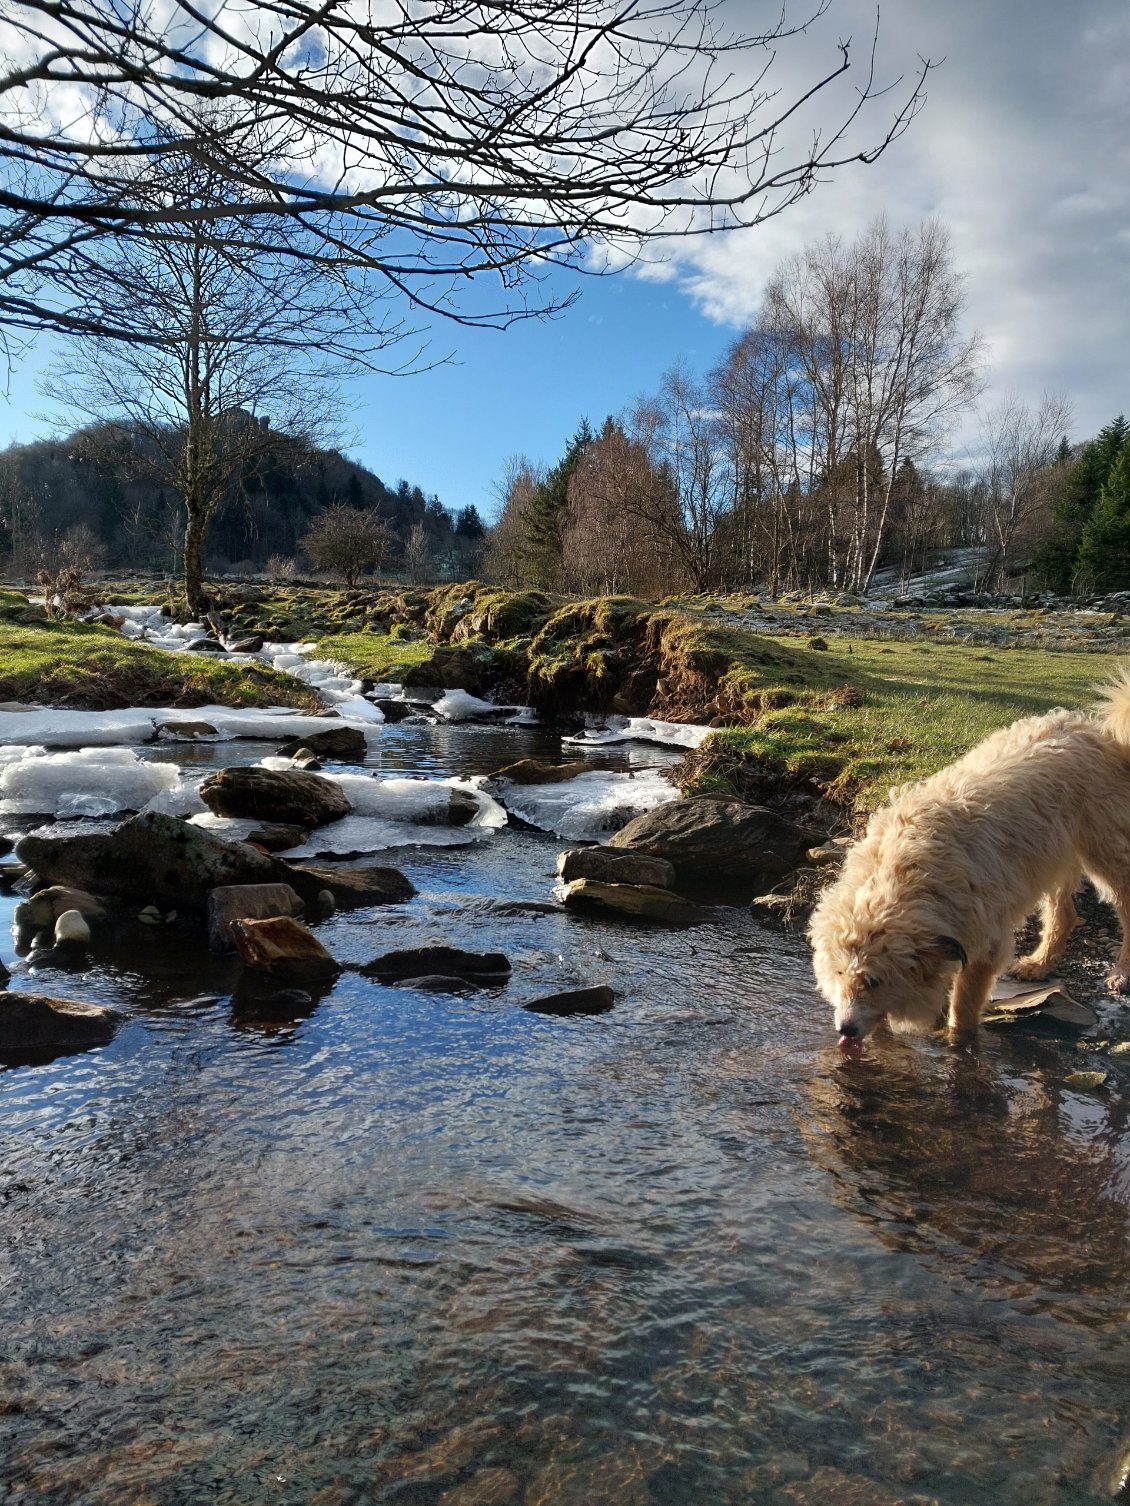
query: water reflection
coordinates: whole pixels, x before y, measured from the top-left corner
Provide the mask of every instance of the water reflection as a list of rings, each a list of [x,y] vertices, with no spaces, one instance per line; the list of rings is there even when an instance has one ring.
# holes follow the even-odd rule
[[[884,1506],[934,1500],[945,1506],[1073,1506],[1105,1500],[1126,1439],[1130,1370],[1122,1335],[1127,1302],[1125,1093],[1085,1097],[1063,1085],[1081,1055],[1056,1042],[988,1040],[978,1058],[928,1043],[878,1048],[866,1062],[843,1064],[831,1051],[800,938],[762,932],[743,910],[722,910],[694,933],[645,932],[512,905],[548,895],[558,843],[508,831],[478,848],[398,854],[420,893],[410,906],[335,916],[318,934],[345,963],[430,940],[508,953],[512,983],[489,999],[385,988],[350,971],[308,1008],[253,1026],[231,1006],[236,966],[163,927],[56,985],[129,1010],[130,1018],[106,1050],[0,1076],[0,1209],[5,1281],[0,1288],[0,1496],[21,1506],[260,1505],[550,1505]],[[616,989],[616,1009],[601,1018],[554,1020],[525,1014],[523,999],[594,982]],[[482,765],[483,747],[471,731],[446,751]]]
[[[1106,1097],[1084,1096],[1064,1084],[1076,1062],[1070,1048],[1030,1038],[1008,1048],[1020,1070],[1009,1072],[1004,1048],[941,1058],[930,1049],[890,1046],[866,1063],[846,1064],[812,1079],[805,1131],[810,1149],[832,1174],[838,1195],[891,1249],[912,1251],[957,1267],[985,1293],[1022,1302],[1023,1310],[1100,1326],[1124,1321],[1130,1277],[1127,1206],[1127,1098],[1121,1089]]]

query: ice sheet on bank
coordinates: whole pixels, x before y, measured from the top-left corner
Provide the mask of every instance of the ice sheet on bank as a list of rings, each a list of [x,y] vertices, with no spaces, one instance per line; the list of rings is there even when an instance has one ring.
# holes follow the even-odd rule
[[[561,741],[581,746],[599,746],[630,741],[639,741],[695,749],[715,730],[707,725],[676,723],[641,717],[610,717],[604,730],[589,730],[579,734],[565,737]]]
[[[595,840],[615,833],[637,815],[678,798],[678,789],[657,770],[646,770],[636,774],[592,770],[560,783],[539,785],[520,785],[508,780],[497,781],[495,787],[505,808],[537,828],[571,840]]]
[[[350,804],[353,815],[374,817],[386,820],[421,823],[447,822],[453,791],[457,790],[472,795],[479,809],[467,825],[496,830],[507,823],[504,807],[482,787],[481,781],[454,778],[443,780],[404,778],[376,779],[357,774],[334,775]]]
[[[377,779],[358,774],[324,775],[340,785],[352,807],[350,815],[318,828],[299,847],[287,850],[287,857],[341,856],[363,854],[406,845],[452,846],[466,845],[485,838],[507,823],[506,810],[482,788],[479,781],[459,779],[433,780],[407,778]],[[200,808],[191,821],[220,837],[241,841],[267,821],[220,817],[204,811],[197,795]],[[457,789],[472,796],[478,809],[468,822],[454,826],[450,821],[452,795]],[[276,759],[262,760],[267,767],[279,763]],[[166,808],[156,801],[150,808]]]
[[[123,746],[153,741],[158,735],[176,740],[178,725],[187,725],[186,740],[197,740],[199,734],[190,730],[203,724],[213,727],[218,740],[241,738],[290,740],[345,725],[372,732],[379,726],[379,709],[366,704],[366,714],[354,713],[347,704],[343,716],[322,717],[295,712],[292,708],[231,708],[217,705],[188,708],[138,708],[110,711],[78,711],[30,707],[25,711],[0,711],[0,745],[76,748]]]
[[[61,818],[105,816],[120,812],[141,810],[156,795],[179,787],[180,773],[174,764],[146,762],[126,748],[102,747],[52,754],[39,747],[22,749],[23,757],[5,762],[0,776],[0,813],[5,815],[28,814],[53,814]]]

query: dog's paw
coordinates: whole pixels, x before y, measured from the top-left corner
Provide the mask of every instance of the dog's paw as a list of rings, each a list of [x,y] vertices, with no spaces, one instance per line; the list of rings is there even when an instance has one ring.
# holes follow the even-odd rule
[[[1051,969],[1050,964],[1032,956],[1016,959],[1007,969],[1007,974],[1019,980],[1041,981],[1046,979]]]
[[[1115,969],[1106,979],[1106,986],[1111,993],[1120,994],[1130,993],[1130,974]]]

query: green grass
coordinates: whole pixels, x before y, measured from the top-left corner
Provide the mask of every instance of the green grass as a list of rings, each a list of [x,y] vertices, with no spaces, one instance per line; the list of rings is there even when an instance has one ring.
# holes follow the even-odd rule
[[[424,640],[411,640],[388,634],[360,632],[333,635],[319,640],[315,652],[317,657],[336,660],[346,664],[358,675],[379,682],[398,682],[406,670],[431,659],[435,652],[435,645]]]
[[[123,639],[115,630],[90,624],[27,619],[27,599],[9,591],[0,593],[0,699],[84,709],[115,709],[133,706],[192,706],[220,704],[236,707],[281,704],[314,710],[318,703],[312,692],[295,679],[264,668],[228,664],[206,656],[172,654]]]
[[[929,775],[1011,720],[1060,706],[1087,708],[1095,701],[1095,687],[1111,676],[1119,662],[1119,654],[984,648],[950,643],[884,643],[872,640],[837,641],[828,652],[799,651],[794,640],[774,640],[800,664],[813,660],[808,685],[787,705],[765,711],[750,725],[724,729],[710,738],[694,769],[693,789],[732,788],[748,793],[796,784],[811,785],[861,810],[879,804],[892,786]]]

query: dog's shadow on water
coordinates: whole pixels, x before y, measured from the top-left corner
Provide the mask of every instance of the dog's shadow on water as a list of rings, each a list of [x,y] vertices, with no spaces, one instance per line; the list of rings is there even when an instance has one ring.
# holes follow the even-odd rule
[[[885,1045],[864,1063],[846,1063],[817,1074],[808,1085],[809,1113],[801,1128],[813,1157],[829,1174],[837,1200],[869,1225],[887,1247],[959,1266],[976,1285],[1071,1320],[1097,1324],[1124,1319],[1130,1268],[1130,1134],[1122,1096],[1083,1096],[1067,1085],[1064,1048],[1031,1040],[1017,1065],[1018,1052],[959,1050],[946,1055],[945,1048]]]

